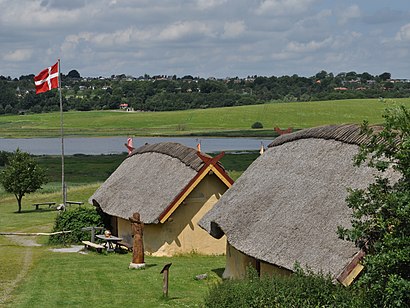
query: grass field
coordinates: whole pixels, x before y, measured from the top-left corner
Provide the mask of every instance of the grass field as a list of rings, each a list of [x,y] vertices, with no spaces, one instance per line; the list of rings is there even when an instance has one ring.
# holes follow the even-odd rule
[[[381,123],[383,111],[389,103],[397,102],[410,106],[410,98],[405,99],[385,100],[372,99],[285,103],[270,103],[259,105],[208,109],[167,112],[138,112],[132,113],[113,111],[64,112],[64,128],[66,136],[123,136],[127,135],[142,136],[177,136],[194,134],[199,135],[219,135],[226,130],[229,135],[248,135],[254,133],[249,129],[254,122],[259,121],[264,125],[265,130],[260,130],[261,135],[267,135],[266,129],[271,129],[276,126],[283,128],[291,127],[296,128],[303,128],[329,124],[354,123],[361,123],[366,119],[372,124]],[[60,113],[55,113],[20,115],[6,115],[0,116],[0,136],[7,138],[53,137],[60,135]]]
[[[24,237],[12,238],[0,235],[0,307],[155,307],[195,307],[200,306],[210,284],[220,280],[225,258],[221,256],[184,255],[170,258],[146,257],[147,268],[143,270],[129,270],[127,265],[131,262],[132,254],[99,254],[93,251],[87,254],[52,252],[46,244],[47,237]],[[22,214],[16,214],[17,205],[14,196],[4,196],[0,200],[0,232],[50,232],[56,215],[57,211],[42,210],[36,211],[30,208],[32,203],[44,200],[58,200],[60,197],[58,192],[43,194],[37,193],[25,196]],[[75,200],[85,200],[98,188],[97,184],[71,188],[68,193]],[[163,266],[171,262],[169,286],[169,298],[162,297],[162,276],[160,272]],[[36,247],[22,245],[20,241],[34,241],[44,245]],[[208,279],[199,281],[194,279],[196,275],[208,273]]]
[[[90,253],[86,255],[75,253],[61,253],[51,252],[46,244],[48,237],[18,237],[24,241],[31,240],[44,245],[37,247],[28,247],[18,243],[16,238],[0,236],[0,306],[11,307],[114,307],[118,306],[129,307],[196,307],[201,305],[210,284],[220,280],[225,260],[224,256],[211,256],[187,255],[170,258],[146,257],[148,267],[141,271],[132,271],[127,268],[132,255]],[[30,194],[23,198],[22,214],[16,214],[17,204],[14,196],[0,190],[0,232],[50,232],[58,212],[46,209],[36,211],[31,204],[47,201],[61,202],[60,185],[60,156],[38,156],[36,158],[40,165],[47,168],[51,182],[40,193]],[[87,204],[88,199],[98,187],[125,158],[123,154],[117,155],[82,155],[66,156],[65,161],[66,165],[65,172],[69,185],[68,196],[70,200],[81,201]],[[233,178],[237,178],[260,153],[254,152],[246,152],[241,154],[227,153],[222,162]],[[162,297],[162,277],[159,272],[165,264],[173,262],[170,272],[170,295],[168,299]],[[194,280],[195,275],[208,273],[208,279],[202,281]]]

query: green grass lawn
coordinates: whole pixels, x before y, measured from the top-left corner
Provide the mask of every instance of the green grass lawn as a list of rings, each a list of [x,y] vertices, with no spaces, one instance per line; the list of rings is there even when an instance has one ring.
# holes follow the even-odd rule
[[[139,112],[131,113],[115,111],[107,111],[71,112],[64,113],[64,125],[65,135],[100,136],[124,136],[128,135],[141,136],[170,136],[195,134],[200,135],[219,134],[227,130],[231,136],[241,131],[248,136],[251,125],[257,121],[261,122],[265,129],[260,131],[263,135],[266,135],[266,129],[272,129],[276,126],[283,128],[291,127],[296,128],[303,128],[329,124],[354,123],[361,123],[367,119],[371,124],[382,123],[382,113],[388,104],[384,103],[377,99],[353,99],[349,100],[285,103],[269,103],[261,105],[246,106],[167,112]],[[60,135],[60,113],[55,113],[20,115],[6,115],[0,116],[0,133],[2,137],[20,138],[25,137],[51,137]],[[389,102],[398,102],[410,106],[410,98],[403,99],[385,100]]]
[[[128,266],[131,260],[131,254],[99,254],[92,251],[86,255],[75,253],[60,253],[48,251],[43,251],[40,261],[31,271],[28,277],[16,290],[11,307],[161,307],[197,307],[201,304],[210,284],[220,280],[219,276],[224,266],[224,256],[182,256],[169,258],[147,257],[145,260],[147,267],[141,270],[129,270]],[[166,263],[172,263],[169,278],[169,291],[168,298],[164,298],[162,294],[162,275],[160,271]],[[195,280],[195,275],[208,273],[208,280]]]
[[[93,251],[87,254],[52,252],[46,244],[48,237],[18,237],[23,240],[31,240],[44,245],[37,247],[27,247],[19,244],[9,237],[0,235],[0,306],[11,307],[142,307],[195,307],[200,306],[210,284],[220,280],[220,275],[224,266],[225,258],[221,256],[184,255],[170,258],[146,257],[147,268],[142,270],[129,270],[128,266],[132,258],[131,254],[99,254]],[[57,212],[48,210],[35,210],[31,207],[32,202],[60,200],[60,192],[31,194],[23,198],[23,210],[21,214],[16,213],[17,205],[14,196],[3,195],[0,201],[0,232],[49,232],[52,228]],[[91,184],[72,188],[67,192],[70,198],[85,202],[98,186],[98,184]],[[163,266],[171,262],[169,287],[169,298],[162,298],[162,276],[160,272]],[[196,275],[208,273],[208,279],[199,281],[194,279]]]
[[[8,237],[0,235],[0,306],[15,307],[114,307],[118,306],[129,307],[193,307],[200,306],[210,284],[219,281],[225,260],[224,256],[209,256],[191,255],[168,258],[146,257],[148,267],[143,270],[128,270],[128,265],[131,260],[131,254],[104,254],[90,253],[86,255],[75,253],[63,253],[51,252],[46,244],[49,237],[18,237],[27,240],[32,240],[43,245],[39,247],[24,247]],[[40,192],[26,195],[23,199],[22,213],[17,213],[17,203],[15,197],[0,190],[0,232],[51,232],[57,212],[46,208],[37,211],[31,204],[48,201],[61,202],[61,198],[59,177],[61,177],[60,156],[38,156],[36,158],[41,166],[46,167],[50,178],[54,181],[46,185]],[[67,196],[69,200],[82,201],[88,206],[88,199],[98,187],[124,159],[124,155],[78,155],[66,157],[66,178],[69,182]],[[235,154],[228,152],[222,160],[223,164],[233,178],[237,178],[260,153],[254,152]],[[170,272],[169,299],[162,298],[162,277],[160,272],[164,264],[173,262]],[[208,279],[200,281],[194,280],[195,275],[208,273]]]

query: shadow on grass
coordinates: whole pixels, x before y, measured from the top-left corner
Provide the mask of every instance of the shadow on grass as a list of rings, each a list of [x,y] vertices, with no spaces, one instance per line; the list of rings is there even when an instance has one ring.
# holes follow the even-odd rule
[[[224,271],[224,268],[218,268],[216,269],[212,269],[212,271],[216,274],[217,274],[221,279]]]
[[[41,208],[37,210],[36,209],[28,210],[23,210],[20,212],[16,211],[12,212],[16,214],[21,214],[36,213],[53,212],[54,212],[58,211],[54,208],[50,208],[42,209]]]

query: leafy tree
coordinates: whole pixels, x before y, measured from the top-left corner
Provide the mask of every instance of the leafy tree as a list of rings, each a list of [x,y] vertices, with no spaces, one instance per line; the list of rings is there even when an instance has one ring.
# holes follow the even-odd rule
[[[385,72],[378,76],[380,79],[384,81],[389,79],[391,78],[391,74],[389,72]]]
[[[77,78],[77,79],[81,78],[80,73],[76,70],[72,70],[68,73],[67,77],[70,78]]]
[[[42,185],[46,183],[46,179],[45,170],[38,166],[37,162],[27,153],[18,149],[8,157],[8,162],[6,162],[6,168],[0,173],[0,182],[4,187],[6,191],[15,195],[18,205],[18,212],[21,213],[21,202],[24,195],[30,193],[34,192],[41,188]]]
[[[344,238],[355,242],[367,252],[364,260],[365,272],[357,283],[364,288],[373,306],[394,307],[404,307],[410,303],[410,111],[404,106],[398,106],[387,109],[384,115],[385,124],[382,130],[376,134],[365,122],[362,129],[371,139],[370,143],[362,147],[355,159],[356,165],[367,164],[381,172],[392,166],[399,176],[398,181],[392,181],[384,175],[376,176],[375,182],[369,185],[367,189],[351,190],[347,200],[348,205],[353,211],[351,230],[339,227],[339,235]]]

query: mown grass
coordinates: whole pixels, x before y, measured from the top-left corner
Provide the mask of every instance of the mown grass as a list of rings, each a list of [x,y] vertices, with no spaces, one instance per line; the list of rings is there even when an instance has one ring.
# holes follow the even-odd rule
[[[143,136],[177,136],[194,134],[207,135],[228,131],[232,134],[241,131],[249,132],[251,125],[257,121],[261,122],[265,129],[260,132],[266,135],[266,129],[271,129],[276,126],[283,128],[291,127],[296,128],[303,128],[329,124],[354,123],[361,123],[366,119],[372,124],[381,123],[383,110],[388,106],[385,102],[398,102],[410,106],[410,98],[390,100],[366,99],[359,99],[332,101],[285,103],[269,103],[260,105],[166,112],[138,112],[132,113],[113,111],[65,112],[64,117],[64,125],[65,135],[100,136],[122,136],[126,135]],[[0,116],[0,135],[5,138],[40,137],[54,137],[60,135],[60,113],[55,113],[20,115],[6,115]]]
[[[169,258],[146,257],[147,269],[139,270],[128,270],[131,255],[112,254],[106,255],[92,252],[85,255],[74,253],[56,253],[45,251],[41,260],[32,271],[27,279],[17,290],[11,307],[161,307],[197,307],[201,305],[210,284],[220,280],[218,275],[224,265],[224,256],[181,256]],[[162,275],[160,271],[166,263],[172,263],[169,278],[169,298],[162,297]],[[195,275],[208,273],[208,280],[195,280]]]
[[[131,260],[131,255],[89,253],[88,255],[56,253],[48,250],[47,237],[20,237],[26,240],[31,240],[44,245],[40,247],[22,247],[8,237],[0,236],[0,305],[11,307],[82,307],[87,306],[110,307],[114,306],[135,307],[195,307],[201,305],[210,284],[219,280],[226,259],[222,256],[205,256],[193,255],[162,258],[147,257],[146,261],[148,266],[145,270],[139,271],[128,270],[128,265]],[[61,203],[61,185],[59,181],[61,176],[60,156],[36,156],[40,165],[47,168],[49,176],[54,182],[49,183],[40,192],[26,195],[23,199],[22,213],[16,213],[17,205],[14,195],[0,191],[0,232],[51,232],[57,212],[46,208],[36,211],[31,204],[46,201]],[[88,206],[88,199],[98,187],[125,158],[123,154],[116,155],[81,155],[67,156],[65,160],[66,166],[65,171],[69,189],[67,195],[69,200],[85,202],[83,206]],[[237,178],[259,154],[255,152],[245,152],[238,154],[228,152],[222,160],[223,164],[233,178]],[[168,299],[162,298],[162,277],[159,273],[163,265],[169,262],[173,262],[170,272],[170,290]],[[208,279],[201,281],[193,279],[197,274],[208,273]]]
[[[94,252],[87,254],[51,252],[46,244],[47,237],[18,237],[27,240],[33,240],[44,245],[39,247],[26,247],[18,245],[15,241],[5,236],[0,236],[0,306],[11,307],[109,307],[160,307],[195,307],[201,304],[210,284],[220,280],[219,276],[224,266],[224,256],[202,256],[194,254],[169,258],[146,257],[148,267],[144,270],[129,270],[128,265],[132,259],[131,254],[98,254]],[[14,196],[3,196],[0,200],[0,232],[49,232],[52,228],[57,212],[46,210],[35,211],[31,206],[32,202],[60,200],[60,192],[44,194],[40,193],[30,194],[23,199],[23,213],[16,213],[17,206]],[[72,200],[86,201],[99,185],[90,184],[69,189],[68,194]],[[162,298],[162,276],[160,272],[163,266],[171,261],[169,299]],[[193,279],[197,274],[208,273],[208,279],[200,281]]]

